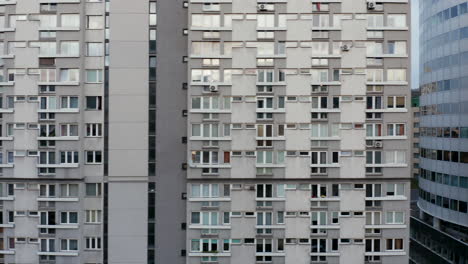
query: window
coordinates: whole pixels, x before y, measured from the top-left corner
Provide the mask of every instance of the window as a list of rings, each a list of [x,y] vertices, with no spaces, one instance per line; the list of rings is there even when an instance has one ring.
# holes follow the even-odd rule
[[[192,136],[195,137],[208,137],[206,138],[213,137],[219,137],[219,125],[217,124],[209,124],[203,123],[205,124],[192,124]]]
[[[86,110],[101,110],[102,108],[102,97],[100,96],[86,96]]]
[[[102,124],[98,123],[87,123],[86,126],[86,136],[89,137],[101,137],[102,135]]]
[[[406,81],[406,69],[388,69],[387,72],[387,81]]]
[[[366,42],[366,49],[367,55],[372,56],[381,56],[383,53],[383,43],[379,42]]]
[[[380,252],[380,239],[365,239],[365,252]]]
[[[86,244],[85,242],[86,246],[85,247],[86,249],[97,250],[101,249],[101,238],[97,237],[87,237],[85,238]]]
[[[86,186],[86,196],[95,196],[93,197],[101,196],[101,183],[86,183],[85,188]]]
[[[217,184],[192,184],[191,187],[191,197],[196,198],[210,198],[219,197],[219,185]]]
[[[257,212],[257,226],[271,226],[272,224],[272,212]]]
[[[328,74],[329,74],[327,69],[313,69],[309,72],[311,73],[312,82],[327,82],[329,81]]]
[[[218,152],[216,151],[192,151],[192,162],[195,164],[219,164],[218,156]]]
[[[61,136],[64,137],[78,136],[78,125],[74,124],[62,124],[60,125],[61,129]]]
[[[326,211],[320,212],[313,211],[312,213],[311,211],[311,225],[315,226],[320,225],[327,225],[327,213]]]
[[[257,28],[270,28],[275,27],[275,16],[273,15],[267,14],[269,15],[257,15]]]
[[[366,184],[366,197],[381,197],[382,195],[382,185],[380,184]]]
[[[73,27],[75,28],[80,26],[80,15],[78,14],[62,14],[61,17],[61,26],[64,27]]]
[[[403,239],[387,239],[386,242],[386,250],[389,251],[399,251],[403,250]]]
[[[92,69],[93,70],[88,69],[87,71],[86,69],[86,82],[89,83],[102,83],[103,81],[103,77],[102,70]]]
[[[103,29],[104,25],[104,23],[103,16],[87,16],[87,29]]]
[[[40,185],[39,186],[39,197],[54,197],[56,196],[55,185],[47,184],[42,184]]]
[[[404,151],[386,151],[384,152],[385,156],[385,163],[388,164],[405,164],[406,162],[406,152]]]
[[[80,49],[79,42],[77,41],[62,41],[60,46],[61,52],[61,56],[67,56],[74,57],[78,57],[80,53]]]
[[[60,184],[60,196],[63,197],[78,197],[78,184]]]
[[[256,252],[259,253],[263,253],[272,252],[272,239],[256,239]]]
[[[383,20],[384,22],[383,15],[379,14],[375,14],[373,15],[367,15],[367,19],[368,27],[383,27],[384,25]]]
[[[366,136],[369,137],[381,137],[382,135],[382,124],[373,123],[371,124],[366,124]]]
[[[230,223],[230,212],[223,212],[223,224],[225,225],[229,225]]]
[[[256,189],[256,197],[259,198],[272,198],[273,196],[273,185],[271,184],[257,184]]]
[[[220,80],[220,71],[218,70],[208,70],[196,69],[192,69],[191,77],[191,81],[194,82],[219,82]]]
[[[45,97],[40,97],[40,106],[39,104],[40,109],[44,110],[49,109],[57,109],[57,97],[53,96],[49,96]],[[78,98],[79,97],[72,97],[71,101],[76,100],[77,103]],[[76,104],[76,109],[78,106],[76,102]],[[62,97],[62,99],[64,98],[66,97]]]
[[[63,82],[79,82],[79,69],[61,69],[60,72],[60,81]]]
[[[55,252],[55,239],[51,238],[46,238],[44,239],[40,239],[40,252]]]
[[[256,160],[257,164],[273,164],[273,151],[257,151],[257,158]]]
[[[366,151],[366,164],[382,164],[382,155],[381,151]]]
[[[51,124],[39,124],[39,136],[42,137],[55,137],[56,135],[56,129],[55,125]]]
[[[13,164],[14,162],[14,152],[12,151],[8,151],[7,154],[7,163],[9,164]]]
[[[404,14],[391,14],[387,15],[387,27],[405,27],[407,26],[406,21],[406,15]]]
[[[274,70],[260,70],[260,68],[257,72],[257,82],[262,83],[269,83],[274,82]]]
[[[404,41],[388,41],[387,46],[387,53],[390,54],[405,55],[406,53],[406,42]]]
[[[404,224],[404,212],[398,212],[394,211],[392,212],[387,212],[386,215],[386,224]]]
[[[311,187],[312,194],[311,195],[312,198],[326,198],[327,196],[327,185],[325,184],[312,184]]]
[[[103,43],[91,42],[90,42],[86,44],[87,50],[87,56],[103,56],[104,50],[104,48]]]
[[[405,136],[405,124],[387,124],[387,136]]]
[[[55,152],[51,151],[40,151],[39,154],[39,164],[56,164],[55,156]]]
[[[78,249],[78,240],[76,239],[61,239],[61,251],[77,251]]]
[[[329,55],[329,42],[318,42],[314,41],[313,43],[312,41],[312,54],[315,55]]]
[[[196,224],[210,226],[215,226],[219,225],[219,212],[192,212],[191,215],[191,222],[192,224]]]
[[[387,99],[387,108],[405,108],[405,97],[403,96],[388,96]]]
[[[102,162],[102,151],[85,151],[86,161],[87,164],[101,164]]]
[[[277,224],[282,224],[286,223],[284,221],[284,211],[277,211]]]
[[[100,210],[86,210],[86,215],[85,222],[88,223],[101,223],[102,213],[102,211]]]
[[[213,55],[221,55],[220,44],[219,42],[192,42],[192,50],[191,48],[192,55],[202,55],[206,56]]]
[[[374,212],[370,211],[365,213],[366,217],[366,225],[380,225],[381,223],[381,212]]]
[[[327,164],[327,152],[323,151],[312,151],[311,154],[311,164]]]
[[[312,109],[327,109],[328,107],[328,98],[326,96],[316,97],[314,96],[310,99],[312,99]]]
[[[382,82],[383,80],[383,69],[366,69],[366,74],[368,83],[369,82]]]
[[[330,18],[328,14],[321,14],[319,15],[313,15],[313,21],[312,26],[315,27],[329,27],[330,25]]]
[[[78,151],[61,151],[60,154],[61,160],[61,164],[75,164],[79,162],[79,155]]]
[[[191,242],[191,252],[203,252],[207,253],[212,252],[217,252],[218,250],[218,239],[192,239]]]
[[[316,253],[320,252],[321,253],[325,253],[327,250],[327,246],[326,239],[311,239],[311,251],[312,253]]]
[[[61,224],[77,224],[78,222],[78,213],[76,212],[61,212]]]
[[[56,69],[39,69],[39,81],[42,82],[56,82]]]
[[[405,194],[404,187],[405,189],[405,184],[403,183],[387,183],[387,188],[386,195],[389,196],[404,196]]]
[[[216,27],[220,27],[220,15],[192,14],[192,27],[201,27],[205,28]]]
[[[218,97],[206,96],[204,97],[192,97],[192,109],[203,109],[210,110],[221,109],[220,101]],[[226,97],[225,104],[225,108],[230,103],[229,99],[231,98]]]

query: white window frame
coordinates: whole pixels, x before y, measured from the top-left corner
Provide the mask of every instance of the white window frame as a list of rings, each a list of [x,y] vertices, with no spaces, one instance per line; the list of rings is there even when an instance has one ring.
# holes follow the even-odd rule
[[[60,164],[78,164],[79,162],[79,152],[77,151],[60,151]],[[62,159],[63,158],[65,159]]]
[[[324,226],[328,225],[328,218],[327,211],[312,211],[311,214],[311,220],[310,222],[312,226]],[[317,223],[315,225],[314,222],[314,218]],[[325,219],[322,218],[324,215]]]
[[[369,137],[382,137],[383,135],[383,124],[381,123],[367,123],[365,124],[366,128],[366,136]],[[378,133],[379,132],[381,133]]]
[[[85,223],[90,224],[97,224],[102,223],[102,210],[86,210],[85,213]]]
[[[271,212],[257,212],[256,215],[256,225],[259,226],[268,226],[266,227],[273,225],[273,213]],[[268,220],[269,218],[269,222]]]
[[[386,196],[394,197],[395,196],[405,196],[405,183],[387,183],[387,187],[385,193]],[[392,193],[393,191],[393,194],[389,194],[388,195],[389,191]],[[397,191],[400,189],[401,192]],[[401,189],[399,187],[400,185]]]
[[[101,123],[86,123],[86,137],[102,137],[103,127]]]
[[[382,223],[382,212],[378,211],[367,211],[366,213],[365,211],[366,221],[366,225],[381,225]],[[369,215],[370,217],[370,223],[367,222],[368,218]]]
[[[60,213],[60,224],[67,225],[77,225],[79,222],[79,216],[78,212],[74,211],[63,211],[61,212]],[[72,214],[76,214],[76,222],[71,222],[71,216]],[[63,223],[62,218],[64,215],[66,219]]]
[[[85,153],[85,164],[102,164],[103,160],[103,156],[102,151],[98,150],[86,150]],[[88,159],[88,155],[91,151],[92,153],[92,159],[90,162]],[[97,157],[100,156],[96,154],[100,153],[101,161],[97,160]]]
[[[400,238],[392,238],[390,239],[386,239],[385,248],[386,251],[404,251],[404,239]],[[396,240],[400,240],[402,241],[401,246],[402,244],[402,248],[400,249],[395,249],[396,244]],[[388,249],[388,242],[391,241],[391,249]]]
[[[62,137],[67,137],[78,136],[79,132],[79,128],[78,124],[60,124],[60,132]],[[76,131],[76,135],[75,135],[71,132]],[[66,132],[65,134],[61,133],[65,130]],[[71,128],[75,127],[76,129],[74,130]],[[64,128],[65,126],[65,129],[62,129]]]
[[[208,165],[218,165],[220,157],[219,152],[215,151],[192,151],[192,160],[191,160],[193,164]],[[204,162],[204,156],[206,152],[208,156],[208,162]],[[199,161],[197,158],[194,157],[199,157]]]
[[[79,246],[78,239],[60,239],[60,251],[73,252],[75,252],[79,250]],[[72,240],[75,244],[76,242],[76,249],[71,249],[71,244]],[[63,246],[65,245],[65,248]],[[62,242],[65,242],[65,244],[64,243]]]
[[[101,250],[102,248],[101,238],[99,237],[86,237],[85,240],[85,248],[88,250]]]
[[[210,184],[205,183],[201,184],[191,184],[191,197],[194,198],[215,198],[219,197],[219,184]],[[195,194],[196,186],[198,186],[198,195],[193,195]],[[205,195],[206,192],[209,195]]]

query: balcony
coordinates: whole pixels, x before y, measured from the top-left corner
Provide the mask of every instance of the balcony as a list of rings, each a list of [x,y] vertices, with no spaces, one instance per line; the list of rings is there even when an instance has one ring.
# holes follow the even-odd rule
[[[37,164],[36,167],[39,168],[77,168],[79,167],[79,163],[65,163],[63,164]]]

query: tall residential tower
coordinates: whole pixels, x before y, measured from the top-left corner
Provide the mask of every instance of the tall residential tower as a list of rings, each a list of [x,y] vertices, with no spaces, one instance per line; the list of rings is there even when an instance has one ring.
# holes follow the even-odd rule
[[[411,175],[410,139],[412,130],[409,81],[409,6],[407,1],[321,1],[287,0],[267,1],[236,0],[208,1],[192,0],[189,5],[188,43],[189,47],[188,132],[187,263],[362,263],[406,263],[408,259],[409,180]]]
[[[329,263],[407,263],[409,248],[409,194],[411,171],[411,114],[410,71],[409,2],[404,0],[369,1],[365,0],[57,0],[0,0],[1,109],[0,194],[2,208],[0,232],[0,263],[89,264],[148,264]]]

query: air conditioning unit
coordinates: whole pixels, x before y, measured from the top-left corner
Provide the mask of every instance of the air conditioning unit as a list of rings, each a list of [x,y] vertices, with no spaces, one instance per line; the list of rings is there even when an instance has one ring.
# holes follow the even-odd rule
[[[210,85],[209,87],[209,91],[212,92],[218,92],[219,90],[217,85]]]
[[[257,6],[257,10],[260,11],[268,11],[267,5],[265,4],[258,4]]]
[[[383,146],[383,142],[381,141],[375,141],[374,143],[374,147],[377,148],[382,148]]]
[[[344,51],[349,51],[350,49],[350,45],[346,44],[345,44],[341,46],[341,50]]]
[[[376,7],[376,2],[374,1],[371,1],[367,2],[367,9],[370,10],[374,10]]]

